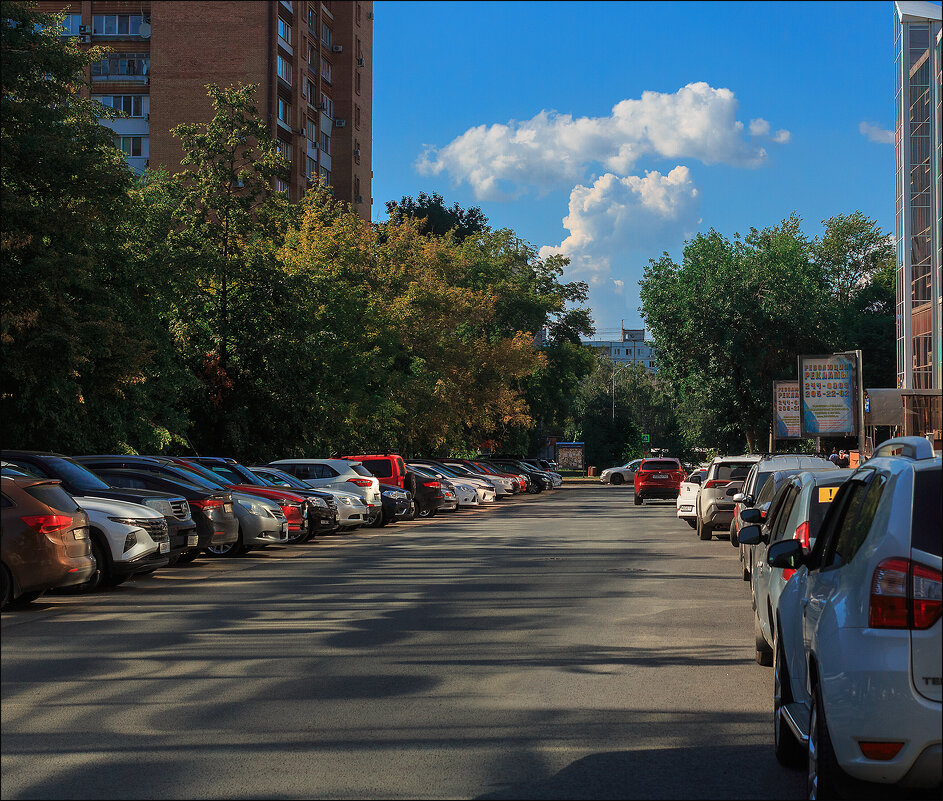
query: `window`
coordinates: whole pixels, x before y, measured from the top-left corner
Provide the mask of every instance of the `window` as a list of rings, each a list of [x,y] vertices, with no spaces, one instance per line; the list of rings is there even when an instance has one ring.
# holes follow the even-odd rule
[[[321,177],[323,182],[327,185],[331,185],[331,174],[329,170],[322,166],[320,170]]]
[[[326,23],[322,22],[321,29],[321,40],[324,45],[330,47],[332,44],[332,30]]]
[[[787,525],[800,492],[801,491],[790,482],[786,482],[785,486],[787,490],[785,498],[779,510],[775,521],[771,528],[771,541],[777,541],[783,539],[786,535],[790,536],[794,533],[795,527],[790,531]]]
[[[291,74],[291,66],[289,62],[280,55],[277,55],[277,73],[279,78],[280,78],[290,85],[292,83]]]
[[[116,145],[126,156],[135,157],[141,157],[145,155],[143,146],[148,137],[136,136],[121,136],[116,138]]]
[[[286,160],[290,163],[291,161],[291,149],[290,144],[278,139],[277,146],[279,151]]]
[[[359,176],[354,176],[354,190],[355,200],[360,194],[360,180]]]
[[[276,179],[275,183],[276,187],[276,191],[281,192],[288,192],[288,186],[287,182],[281,179]]]
[[[328,117],[333,117],[333,103],[330,97],[322,92],[321,95],[321,105],[323,106],[323,110]]]
[[[913,509],[911,535],[912,539],[911,547],[939,557],[941,553],[941,506],[939,500],[939,490],[941,483],[941,469],[938,467],[931,469],[916,470],[914,480]]]
[[[79,30],[81,23],[81,14],[66,14],[63,19],[60,31],[60,36],[72,36],[79,35]]]
[[[316,47],[309,44],[307,46],[307,58],[306,58],[308,65],[314,69],[318,68],[317,67],[317,52],[318,52]]]
[[[321,75],[323,79],[330,83],[331,81],[331,64],[327,60],[322,57],[321,64]]]
[[[315,9],[309,7],[308,14],[308,26],[310,30],[316,32],[317,30],[317,13]]]
[[[306,175],[308,179],[313,180],[317,178],[318,171],[317,164],[316,160],[310,157],[307,157],[306,164]]]
[[[146,76],[149,72],[149,66],[150,58],[149,54],[127,53],[119,53],[108,57],[92,64],[92,78],[114,79],[129,76]]]
[[[307,80],[306,82],[304,95],[307,101],[311,105],[315,105],[317,96],[315,84],[313,81]]]
[[[290,45],[291,39],[291,25],[281,17],[279,17],[277,25],[278,37],[282,39],[285,43]]]
[[[281,98],[278,98],[278,119],[282,122],[290,127],[291,123],[291,104]]]
[[[361,74],[359,71],[355,73],[355,91],[357,95],[361,94]]]
[[[354,114],[354,120],[355,128],[359,129],[361,120],[361,111],[359,105],[355,105]]]
[[[318,139],[317,134],[317,129],[315,121],[310,119],[306,121],[306,135],[307,139],[316,144]]]
[[[139,35],[142,15],[94,15],[92,32],[96,35]]]
[[[104,105],[112,108],[130,117],[139,118],[144,117],[144,95],[124,95],[122,96],[98,96],[92,97]]]
[[[885,476],[875,475],[869,484],[859,483],[846,508],[846,513],[840,524],[834,546],[834,558],[829,561],[833,564],[849,562],[863,545],[875,516],[886,482]],[[860,509],[857,502],[861,498]]]
[[[360,145],[359,140],[354,139],[354,158],[356,163],[359,164],[360,162]]]
[[[322,131],[320,138],[320,147],[322,151],[329,155],[331,154],[331,138],[326,132]]]

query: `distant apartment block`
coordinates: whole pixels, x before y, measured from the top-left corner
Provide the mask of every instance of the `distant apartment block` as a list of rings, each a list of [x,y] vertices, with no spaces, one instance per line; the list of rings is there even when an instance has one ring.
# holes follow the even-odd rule
[[[626,329],[622,327],[620,340],[583,340],[582,344],[592,348],[599,353],[606,355],[617,365],[634,364],[639,364],[651,373],[657,372],[656,357],[652,346],[644,340],[644,329]]]
[[[116,140],[135,170],[162,165],[173,171],[179,169],[182,152],[169,130],[181,123],[208,121],[212,111],[204,85],[257,84],[256,105],[291,165],[287,180],[277,183],[295,201],[318,176],[332,187],[336,198],[350,202],[364,219],[372,219],[372,74],[373,2],[330,0],[248,0],[224,2],[162,0],[126,1],[83,0],[69,3],[42,0],[37,7],[44,12],[67,12],[62,35],[79,37],[83,43],[108,47],[113,53],[90,68],[91,95],[125,113],[121,119],[103,123],[115,131]]]

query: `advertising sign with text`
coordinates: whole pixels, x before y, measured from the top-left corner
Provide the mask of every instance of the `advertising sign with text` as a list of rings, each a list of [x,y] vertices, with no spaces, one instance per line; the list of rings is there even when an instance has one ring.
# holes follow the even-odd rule
[[[836,436],[852,436],[857,434],[856,419],[856,391],[857,387],[856,360],[854,354],[834,354],[822,356],[799,356],[800,412],[801,433],[803,437]]]
[[[774,400],[775,434],[776,439],[796,439],[801,438],[800,411],[800,393],[798,381],[773,381]]]

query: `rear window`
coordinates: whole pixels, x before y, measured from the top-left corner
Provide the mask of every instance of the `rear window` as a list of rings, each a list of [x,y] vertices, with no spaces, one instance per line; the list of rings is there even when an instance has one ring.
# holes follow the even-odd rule
[[[732,481],[741,480],[745,480],[750,470],[754,464],[749,462],[747,463],[721,463],[716,466],[716,470],[714,478],[718,480],[728,480]]]
[[[58,511],[72,513],[79,509],[75,500],[57,484],[41,484],[24,488],[24,492],[36,499],[38,501]]]
[[[844,478],[830,482],[815,485],[811,490],[811,498],[808,515],[810,543],[814,543],[823,520],[838,490],[844,482]]]
[[[941,468],[915,471],[912,528],[912,548],[921,550],[938,557],[943,556],[943,521],[941,521]]]
[[[641,464],[640,469],[648,471],[658,470],[663,471],[675,471],[680,470],[680,463],[673,460],[646,460]]]
[[[401,457],[395,457],[398,471],[399,475],[405,475],[406,469],[405,463]]]
[[[371,475],[381,478],[391,477],[393,475],[391,459],[364,459],[361,460],[363,467],[367,469]]]
[[[351,465],[352,470],[359,475],[367,477],[374,477],[374,474],[368,470],[363,466],[359,464]],[[390,475],[389,473],[385,475]]]
[[[210,471],[222,477],[228,482],[234,484],[241,484],[245,483],[243,477],[234,469],[227,465],[213,464],[208,466]]]

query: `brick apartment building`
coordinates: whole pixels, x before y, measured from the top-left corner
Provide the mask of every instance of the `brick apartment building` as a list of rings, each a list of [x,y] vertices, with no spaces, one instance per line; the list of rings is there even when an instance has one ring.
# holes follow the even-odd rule
[[[66,12],[62,35],[81,37],[81,42],[109,47],[112,55],[90,68],[91,95],[126,112],[126,117],[108,122],[132,166],[140,172],[147,166],[163,165],[177,171],[183,151],[169,131],[179,123],[208,121],[212,109],[204,85],[258,84],[256,105],[292,165],[288,181],[278,183],[297,201],[317,175],[331,185],[337,198],[351,203],[364,219],[370,220],[372,203],[372,70],[373,2],[352,0],[242,0],[238,2],[160,0],[42,0],[37,7],[45,12]]]

